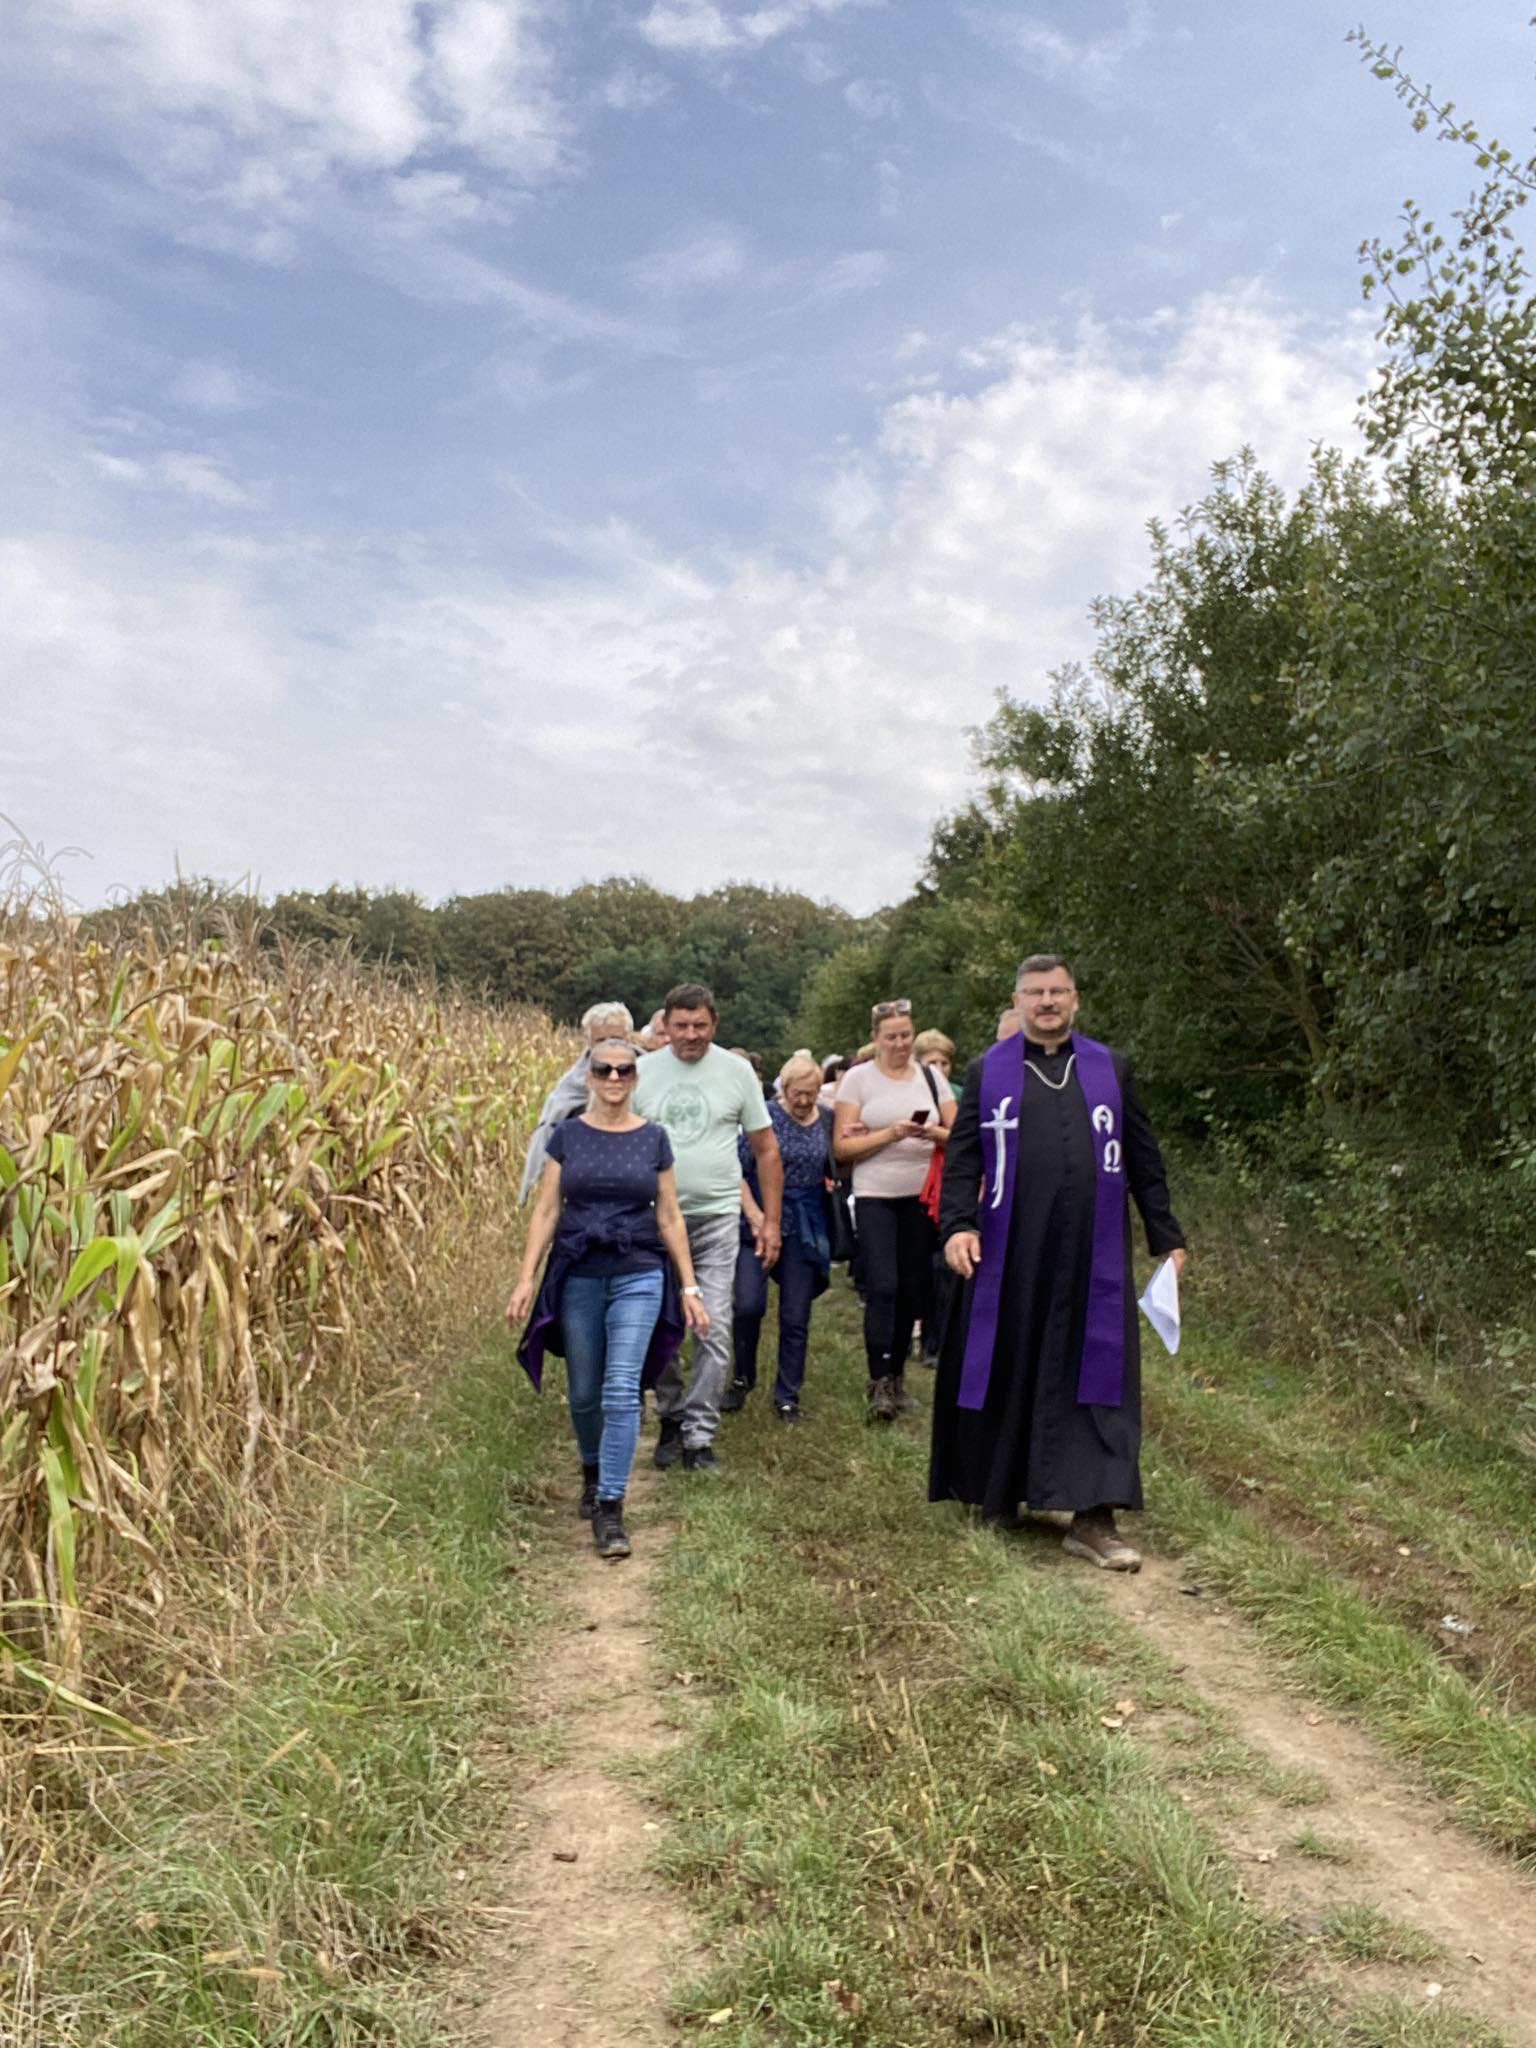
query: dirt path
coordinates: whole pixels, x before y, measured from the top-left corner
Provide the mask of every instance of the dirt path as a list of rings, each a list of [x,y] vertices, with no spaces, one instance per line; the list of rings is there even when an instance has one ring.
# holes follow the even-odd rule
[[[1325,1802],[1298,1807],[1251,1794],[1192,1790],[1190,1799],[1233,1857],[1248,1894],[1261,1909],[1308,1932],[1339,1906],[1370,1905],[1435,1941],[1442,1952],[1433,1962],[1328,1971],[1351,1989],[1389,1989],[1417,2003],[1452,2003],[1498,2027],[1512,2048],[1536,2048],[1536,1884],[1459,1829],[1432,1795],[1415,1787],[1367,1734],[1309,1699],[1264,1650],[1252,1630],[1214,1595],[1191,1597],[1180,1589],[1191,1577],[1175,1563],[1150,1559],[1136,1577],[1100,1576],[1105,1595],[1199,1692],[1228,1711],[1245,1742],[1277,1763],[1311,1773],[1328,1788]],[[1166,1758],[1172,1750],[1170,1716],[1148,1714],[1133,1726],[1137,1737]],[[1308,1828],[1337,1845],[1345,1861],[1320,1861],[1291,1845]]]
[[[559,1566],[569,1604],[549,1652],[533,1681],[531,1708],[556,1723],[567,1737],[559,1760],[538,1772],[518,1813],[505,1852],[501,1902],[484,1909],[495,1930],[481,1971],[493,1986],[473,2035],[482,2048],[675,2048],[679,2035],[665,2015],[666,1989],[693,1959],[689,1921],[676,1897],[646,1869],[660,1827],[641,1790],[606,1767],[659,1757],[677,1737],[663,1714],[651,1655],[658,1577],[668,1535],[654,1473],[645,1462],[636,1467],[629,1527],[636,1548],[630,1560],[604,1566],[593,1554],[588,1526],[561,1504],[558,1533],[569,1549]]]

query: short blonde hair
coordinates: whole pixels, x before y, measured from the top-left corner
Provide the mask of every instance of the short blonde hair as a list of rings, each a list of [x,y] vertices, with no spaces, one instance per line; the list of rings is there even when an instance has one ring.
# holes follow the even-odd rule
[[[785,1062],[778,1075],[778,1084],[782,1094],[795,1080],[813,1078],[819,1090],[822,1080],[821,1069],[813,1057],[807,1052],[796,1052]]]
[[[874,1058],[876,1049],[874,1042],[870,1041],[860,1047],[855,1057],[854,1064],[869,1062]]]
[[[952,1062],[955,1054],[955,1045],[953,1040],[937,1029],[928,1029],[918,1034],[914,1041],[913,1050],[915,1057],[920,1061],[924,1061],[934,1054],[941,1054]]]

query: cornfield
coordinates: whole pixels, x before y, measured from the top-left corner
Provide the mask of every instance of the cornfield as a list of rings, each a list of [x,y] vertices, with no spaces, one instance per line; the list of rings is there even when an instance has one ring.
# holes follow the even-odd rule
[[[550,1078],[571,1054],[544,1018],[443,1001],[366,976],[334,955],[265,953],[250,934],[221,942],[138,937],[126,947],[84,941],[72,921],[15,904],[0,920],[0,1686],[10,1708],[83,1714],[134,1737],[103,1641],[108,1618],[127,1610],[154,1620],[180,1549],[229,1541],[290,1447],[331,1418],[365,1354],[358,1337],[371,1305],[416,1290],[418,1262],[492,1218],[506,1220],[528,1129]]]

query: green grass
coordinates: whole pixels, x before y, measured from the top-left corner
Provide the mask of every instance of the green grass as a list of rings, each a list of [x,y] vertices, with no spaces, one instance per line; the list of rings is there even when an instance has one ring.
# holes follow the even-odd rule
[[[412,1410],[403,1447],[377,1457],[315,1531],[322,1576],[272,1621],[269,1643],[178,1731],[188,1746],[98,1777],[68,1846],[78,1861],[96,1851],[94,1879],[55,1908],[20,2039],[57,2048],[428,2048],[442,2042],[440,1960],[463,1947],[475,1874],[469,1850],[483,1835],[489,1799],[517,1742],[509,1682],[540,1613],[529,1551],[560,1410],[532,1402],[506,1346],[496,1343],[454,1375],[435,1400]]]
[[[1322,1939],[1334,1951],[1352,1961],[1397,1964],[1426,1964],[1439,1959],[1443,1952],[1437,1942],[1367,1903],[1353,1903],[1339,1907],[1324,1917],[1319,1930]]]
[[[1219,1335],[1198,1331],[1177,1362],[1148,1357],[1148,1413],[1154,1427],[1213,1490],[1243,1504],[1443,1651],[1437,1625],[1446,1612],[1474,1623],[1474,1634],[1455,1643],[1456,1654],[1536,1707],[1536,1647],[1530,1626],[1536,1555],[1529,1505],[1536,1469],[1514,1441],[1466,1398],[1459,1407],[1445,1385],[1420,1385],[1400,1364],[1392,1383],[1364,1375],[1345,1392],[1326,1373],[1252,1356]]]
[[[1286,1845],[1297,1853],[1315,1861],[1347,1864],[1352,1858],[1353,1853],[1349,1845],[1309,1827],[1299,1831]]]
[[[847,1304],[834,1297],[819,1313],[808,1426],[790,1435],[751,1409],[725,1435],[730,1474],[717,1486],[668,1481],[683,1514],[662,1604],[667,1660],[698,1675],[686,1698],[690,1738],[667,1767],[675,1822],[663,1867],[704,1905],[722,1958],[678,1999],[685,2017],[731,2012],[710,2034],[732,2044],[860,2042],[908,2048],[996,2038],[1050,2048],[1077,2040],[1160,2048],[1308,2048],[1340,2038],[1307,1983],[1302,1948],[1244,1903],[1223,1860],[1128,1726],[1167,1707],[1203,1712],[1040,1531],[1001,1535],[922,1499],[923,1445],[916,1431],[869,1432],[860,1421],[859,1357]]]
[[[1514,1706],[1492,1682],[1473,1683],[1421,1636],[1380,1611],[1367,1596],[1340,1581],[1247,1509],[1224,1505],[1184,1466],[1165,1437],[1146,1458],[1158,1474],[1149,1487],[1149,1521],[1153,1540],[1183,1553],[1191,1569],[1226,1592],[1253,1620],[1272,1648],[1291,1659],[1318,1693],[1358,1714],[1387,1744],[1425,1773],[1477,1832],[1524,1860],[1536,1857],[1536,1718]]]
[[[1495,2029],[1455,2009],[1436,2002],[1408,2001],[1394,1997],[1370,2002],[1355,2011],[1344,2037],[1346,2048],[1501,2048],[1504,2037]]]
[[[666,1480],[681,1519],[660,1613],[667,1664],[694,1677],[671,1694],[690,1738],[665,1766],[674,1823],[658,1853],[700,1911],[712,1964],[675,1995],[679,2013],[731,2048],[937,2048],[989,2038],[1051,2048],[1444,2048],[1496,2038],[1446,2010],[1387,2003],[1349,2011],[1315,1982],[1315,1949],[1256,1913],[1190,1808],[1252,1790],[1299,1805],[1318,1788],[1256,1755],[1099,1598],[1099,1587],[1039,1528],[1001,1532],[925,1502],[922,1420],[879,1433],[864,1427],[853,1307],[841,1285],[819,1310],[805,1429],[787,1432],[757,1406],[727,1425],[722,1481]],[[41,1967],[15,2040],[58,2048],[434,2048],[454,2038],[442,2001],[472,1925],[486,1812],[500,1810],[510,1765],[537,1753],[516,1725],[514,1688],[538,1637],[542,1506],[570,1463],[563,1410],[529,1399],[503,1342],[465,1363],[316,1527],[314,1582],[275,1616],[269,1642],[188,1712],[186,1749],[96,1771],[69,1848],[94,1878],[50,1910]],[[1522,1848],[1536,1807],[1532,1723],[1253,1511],[1218,1499],[1163,1441],[1149,1457],[1152,1541],[1185,1547],[1313,1683],[1418,1760],[1485,1834]],[[58,1801],[78,1803],[83,1780],[61,1759]],[[1294,1839],[1303,1855],[1336,1853],[1309,1828]]]

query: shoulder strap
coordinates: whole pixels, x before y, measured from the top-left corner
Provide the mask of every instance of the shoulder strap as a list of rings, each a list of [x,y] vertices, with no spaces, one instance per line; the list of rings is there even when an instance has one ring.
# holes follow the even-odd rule
[[[928,1065],[920,1063],[922,1073],[927,1085],[936,1113],[940,1107],[940,1101],[932,1070]]]

